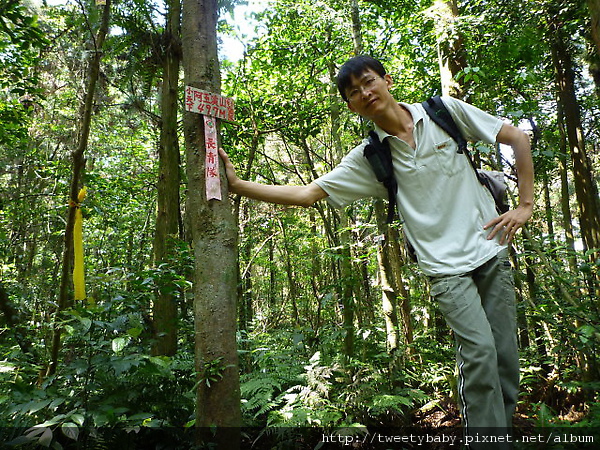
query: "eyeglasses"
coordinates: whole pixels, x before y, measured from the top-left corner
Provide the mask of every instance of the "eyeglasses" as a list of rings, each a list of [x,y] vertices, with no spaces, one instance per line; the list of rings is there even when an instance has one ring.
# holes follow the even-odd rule
[[[359,86],[354,86],[347,94],[348,101],[352,102],[358,100],[362,96],[364,92],[372,90],[376,86],[377,77],[372,76],[365,79],[361,82]]]

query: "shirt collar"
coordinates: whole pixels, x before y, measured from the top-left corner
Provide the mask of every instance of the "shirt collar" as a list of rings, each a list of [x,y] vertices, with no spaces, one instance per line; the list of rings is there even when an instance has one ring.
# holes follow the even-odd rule
[[[415,105],[410,104],[402,102],[397,102],[401,105],[405,107],[409,111],[412,116],[415,127],[416,128],[418,122],[423,121],[423,114],[422,110]],[[374,128],[379,137],[381,142],[386,138],[393,135],[391,135],[379,127],[378,125],[374,124]]]

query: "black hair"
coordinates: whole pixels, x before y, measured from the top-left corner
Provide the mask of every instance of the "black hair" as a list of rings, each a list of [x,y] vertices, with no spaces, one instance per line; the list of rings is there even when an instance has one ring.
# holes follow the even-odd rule
[[[341,66],[337,76],[337,86],[340,94],[344,101],[348,102],[348,100],[345,91],[350,85],[352,76],[357,77],[363,74],[366,70],[371,69],[382,77],[384,77],[387,72],[380,61],[367,55],[360,55],[349,59]]]

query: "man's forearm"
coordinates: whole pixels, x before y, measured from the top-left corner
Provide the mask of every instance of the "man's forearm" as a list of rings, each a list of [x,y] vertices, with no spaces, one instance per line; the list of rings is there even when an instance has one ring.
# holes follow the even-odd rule
[[[514,154],[518,178],[519,206],[527,208],[533,208],[534,196],[534,173],[529,136],[521,130],[509,124],[505,124],[500,131],[497,138],[498,142],[511,146]]]
[[[494,218],[484,225],[484,229],[489,229],[488,239],[494,239],[496,235],[501,234],[499,244],[510,243],[514,237],[516,232],[529,220],[533,212],[534,198],[534,172],[529,140],[529,136],[521,130],[511,125],[505,124],[500,131],[497,137],[498,142],[511,146],[514,153],[518,177],[519,203],[516,209],[508,211]]]
[[[525,133],[523,137],[513,144],[513,150],[515,157],[515,161],[518,179],[519,205],[521,206],[533,208],[534,196],[534,171],[529,140],[528,136]]]
[[[314,183],[306,186],[272,185],[266,185],[254,182],[241,180],[237,179],[234,185],[230,186],[231,192],[260,201],[285,205],[294,205],[298,206],[309,207],[322,198],[326,197],[326,193]]]
[[[308,207],[327,196],[324,190],[314,183],[305,186],[281,185],[267,185],[243,180],[237,177],[234,167],[225,151],[219,147],[219,153],[224,163],[225,168],[229,185],[230,192],[261,201],[286,205],[294,205]]]

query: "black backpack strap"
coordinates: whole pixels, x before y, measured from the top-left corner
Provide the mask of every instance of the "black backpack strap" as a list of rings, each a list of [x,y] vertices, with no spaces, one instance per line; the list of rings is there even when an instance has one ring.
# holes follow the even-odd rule
[[[458,145],[458,153],[467,153],[468,157],[467,143],[461,133],[452,116],[444,104],[440,96],[434,96],[423,102],[422,105],[432,120],[454,139]]]
[[[480,183],[485,184],[482,180],[473,161],[467,146],[467,142],[464,138],[452,116],[443,102],[440,96],[434,96],[423,102],[422,105],[427,113],[433,121],[445,131],[452,138],[457,142],[458,148],[457,153],[464,153],[466,156]]]
[[[385,139],[382,143],[375,131],[369,131],[369,142],[364,149],[363,153],[372,167],[378,181],[383,183],[388,192],[388,210],[387,223],[391,223],[394,218],[396,210],[396,195],[398,187],[394,175],[392,159],[389,144]]]
[[[492,188],[491,184],[493,181],[486,177],[482,172],[478,170],[474,163],[467,146],[467,142],[462,135],[452,116],[439,96],[434,96],[423,102],[422,105],[432,120],[457,142],[458,146],[458,153],[464,153],[474,171],[476,176],[480,183],[488,189],[492,194],[496,203],[497,208],[500,213],[506,212],[509,208],[502,199],[502,194],[495,194],[499,188]]]

